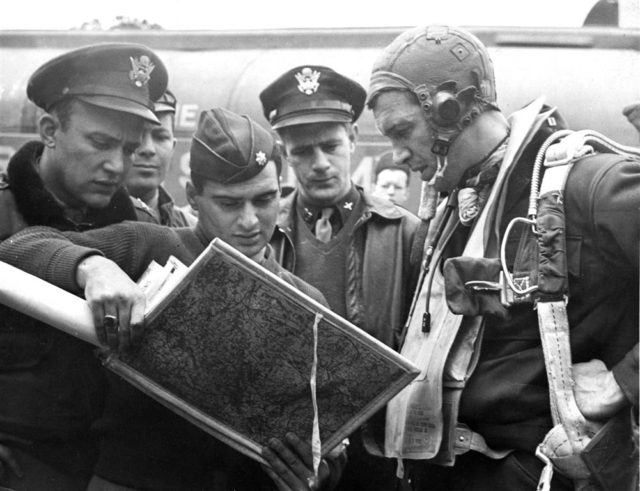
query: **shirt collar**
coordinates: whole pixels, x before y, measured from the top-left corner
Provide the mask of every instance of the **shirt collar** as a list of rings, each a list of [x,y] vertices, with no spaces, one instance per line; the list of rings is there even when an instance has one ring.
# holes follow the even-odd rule
[[[343,198],[333,205],[339,212],[342,223],[346,223],[352,211],[356,209],[360,199],[360,194],[354,185],[352,185],[349,191]],[[322,209],[326,207],[305,204],[301,195],[299,193],[296,205],[298,212],[305,222],[309,223],[313,223],[320,214]]]

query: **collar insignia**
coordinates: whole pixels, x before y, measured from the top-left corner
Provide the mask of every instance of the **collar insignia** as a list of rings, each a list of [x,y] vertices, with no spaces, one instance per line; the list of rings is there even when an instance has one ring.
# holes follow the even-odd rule
[[[317,92],[319,85],[318,80],[321,74],[319,71],[313,70],[311,68],[305,67],[299,73],[295,74],[298,84],[297,88],[303,93],[307,95],[311,95]]]
[[[267,159],[266,154],[262,151],[260,151],[256,153],[256,161],[259,166],[263,166],[267,163]]]
[[[310,223],[312,220],[314,216],[314,215],[310,209],[306,207],[304,207],[303,212],[303,217],[304,221]]]
[[[345,202],[343,206],[346,210],[352,211],[353,209],[353,202]]]
[[[155,66],[145,54],[139,58],[130,57],[132,69],[129,73],[129,77],[136,87],[140,88],[147,84],[150,79],[150,75]]]

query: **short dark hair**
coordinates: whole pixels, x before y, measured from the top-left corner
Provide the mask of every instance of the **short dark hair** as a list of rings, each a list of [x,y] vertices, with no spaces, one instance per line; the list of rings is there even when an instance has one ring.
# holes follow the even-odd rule
[[[383,171],[388,169],[401,171],[405,173],[407,177],[407,185],[410,180],[411,172],[410,168],[405,164],[396,165],[393,161],[393,152],[390,150],[388,150],[375,157],[374,164],[374,182],[376,181],[379,174]]]

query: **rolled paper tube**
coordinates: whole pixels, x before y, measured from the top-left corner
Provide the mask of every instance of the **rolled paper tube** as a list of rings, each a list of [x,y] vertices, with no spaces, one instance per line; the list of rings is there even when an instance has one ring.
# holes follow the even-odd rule
[[[54,285],[3,262],[0,262],[0,303],[94,345],[100,346],[97,336],[91,311],[86,301]]]

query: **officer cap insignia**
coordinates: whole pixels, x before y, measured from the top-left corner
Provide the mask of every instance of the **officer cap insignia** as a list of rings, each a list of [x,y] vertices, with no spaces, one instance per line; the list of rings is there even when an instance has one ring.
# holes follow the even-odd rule
[[[130,57],[132,69],[129,73],[129,77],[134,83],[135,87],[141,87],[147,84],[150,79],[150,75],[155,66],[146,55],[143,55],[139,58]]]
[[[267,163],[267,158],[266,154],[262,151],[260,151],[256,153],[256,161],[258,165],[263,166]]]
[[[315,93],[319,88],[319,84],[318,80],[321,74],[319,71],[313,70],[309,67],[305,67],[299,73],[295,74],[295,78],[297,79],[298,83],[298,89],[303,93],[307,95],[311,95]]]

